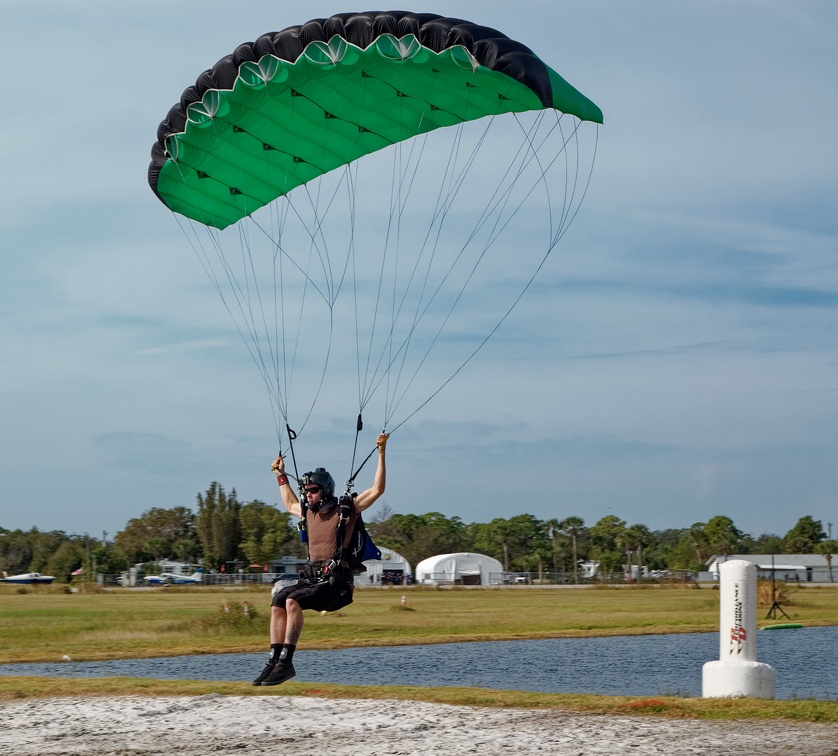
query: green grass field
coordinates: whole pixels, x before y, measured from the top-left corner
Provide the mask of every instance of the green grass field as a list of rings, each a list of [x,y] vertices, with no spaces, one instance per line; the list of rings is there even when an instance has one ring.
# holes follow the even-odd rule
[[[472,641],[718,631],[718,592],[708,588],[693,590],[661,588],[441,590],[416,588],[404,590],[358,590],[353,604],[331,615],[307,612],[302,645],[309,649]],[[76,661],[152,656],[264,650],[267,642],[269,592],[267,588],[244,591],[172,587],[158,590],[67,593],[36,588],[23,595],[4,588],[0,594],[0,663],[57,660],[67,654]],[[818,587],[796,590],[785,609],[792,619],[808,625],[838,624],[838,588]],[[252,619],[245,621],[241,606],[248,601]],[[229,615],[221,611],[225,600],[232,606]],[[406,607],[400,606],[401,595],[406,595]]]
[[[416,588],[357,591],[355,603],[330,616],[307,612],[301,648],[309,649],[447,642],[718,631],[718,592],[712,589],[633,588],[440,590]],[[62,593],[57,589],[39,588],[23,594],[4,586],[0,591],[0,662],[58,661],[66,654],[75,661],[189,654],[262,651],[267,648],[269,589],[234,590],[171,587],[157,590]],[[547,706],[604,713],[630,713],[685,717],[784,717],[814,721],[838,722],[838,701],[730,701],[695,699],[551,695],[458,688],[376,688],[288,683],[280,691],[226,683],[174,682],[119,679],[99,680],[47,680],[36,678],[0,678],[0,698],[53,695],[197,694],[211,692],[241,695],[329,695],[337,697],[383,697],[478,705],[538,707]],[[809,626],[838,624],[838,587],[805,587],[792,592],[784,608],[793,620]],[[245,618],[241,608],[245,600],[251,606],[250,619]],[[762,621],[768,607],[759,607],[760,627],[771,622]],[[226,601],[231,612],[222,611]]]

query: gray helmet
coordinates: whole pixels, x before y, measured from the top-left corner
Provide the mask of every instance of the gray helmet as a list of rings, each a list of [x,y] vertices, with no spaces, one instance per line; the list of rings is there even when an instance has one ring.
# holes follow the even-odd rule
[[[318,485],[322,490],[321,500],[325,501],[334,497],[335,482],[332,476],[322,467],[318,467],[312,472],[304,473],[303,480],[304,485]]]

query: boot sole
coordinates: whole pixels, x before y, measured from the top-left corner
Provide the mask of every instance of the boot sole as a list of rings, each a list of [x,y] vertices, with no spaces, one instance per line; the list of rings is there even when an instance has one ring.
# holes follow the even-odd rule
[[[263,686],[271,686],[278,685],[296,676],[296,672],[295,671],[284,676],[280,679],[275,681],[264,681],[260,684]]]

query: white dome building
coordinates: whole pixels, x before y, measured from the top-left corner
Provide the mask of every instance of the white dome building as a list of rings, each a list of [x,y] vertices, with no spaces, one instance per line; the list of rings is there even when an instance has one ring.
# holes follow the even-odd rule
[[[503,573],[503,566],[498,560],[482,554],[461,552],[434,556],[420,562],[415,568],[415,580],[418,584],[435,585],[450,585],[454,584],[471,585],[502,585]]]

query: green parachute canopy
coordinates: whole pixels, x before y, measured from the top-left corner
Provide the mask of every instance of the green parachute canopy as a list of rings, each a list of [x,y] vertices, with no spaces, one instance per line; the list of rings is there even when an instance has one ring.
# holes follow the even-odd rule
[[[495,30],[455,18],[393,11],[340,14],[264,35],[235,49],[198,77],[159,125],[148,176],[153,191],[170,210],[236,327],[267,388],[280,450],[305,429],[331,439],[354,432],[356,449],[363,411],[382,429],[397,430],[443,390],[495,334],[533,283],[579,211],[590,184],[603,113],[525,46]],[[210,337],[206,343],[218,346],[220,360],[224,341]]]
[[[182,96],[159,127],[148,177],[152,189],[168,208],[205,225],[223,229],[310,180],[368,154],[432,130],[495,115],[553,108],[586,121],[602,123],[601,110],[525,47],[492,29],[453,18],[397,11],[341,14],[265,35],[239,47],[206,72]]]

